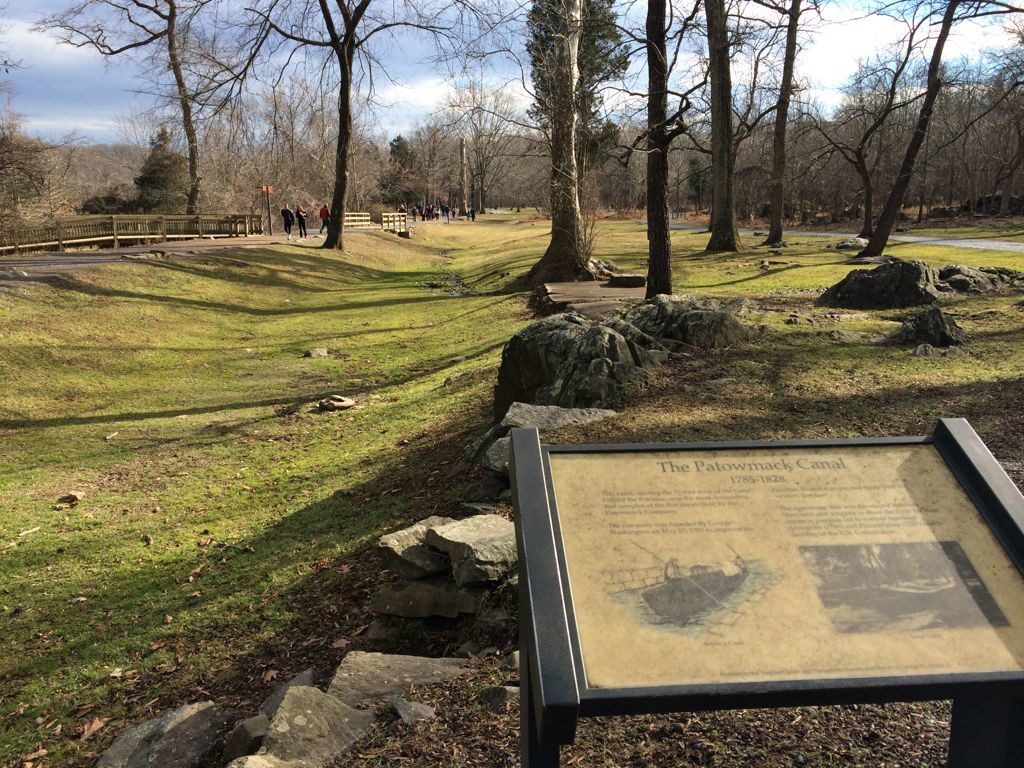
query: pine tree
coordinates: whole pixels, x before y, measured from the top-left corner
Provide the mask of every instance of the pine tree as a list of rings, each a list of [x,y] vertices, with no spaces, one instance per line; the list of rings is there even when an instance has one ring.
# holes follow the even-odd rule
[[[188,163],[185,157],[173,150],[171,133],[165,128],[161,128],[150,142],[150,152],[134,182],[138,192],[137,207],[144,213],[181,213],[186,208],[190,184],[189,179]]]

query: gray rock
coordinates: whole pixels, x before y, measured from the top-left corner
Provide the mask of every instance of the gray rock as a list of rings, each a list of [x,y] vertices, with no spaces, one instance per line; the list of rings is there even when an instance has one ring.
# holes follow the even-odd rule
[[[460,508],[474,515],[494,512],[496,508],[494,504],[479,502],[461,502]]]
[[[520,653],[518,650],[513,652],[502,661],[501,665],[501,669],[508,671],[518,672],[520,668]]]
[[[291,761],[283,760],[274,756],[257,754],[239,758],[231,762],[227,768],[304,768],[304,766],[299,765]]]
[[[520,692],[518,687],[504,686],[493,686],[483,690],[479,698],[481,703],[487,708],[493,711],[502,712],[508,711],[513,706],[518,707],[519,697]]]
[[[333,395],[319,401],[318,408],[322,411],[332,412],[342,410],[347,410],[355,407],[356,403],[353,399],[339,395]]]
[[[262,746],[263,740],[270,727],[270,718],[264,714],[260,714],[253,717],[240,721],[228,735],[226,739],[222,757],[225,761],[229,762],[243,756],[255,754]]]
[[[469,673],[470,669],[457,659],[435,658],[353,651],[347,654],[338,669],[330,685],[329,694],[351,706],[363,706],[373,702],[406,693],[410,686],[436,683]]]
[[[937,270],[920,261],[895,260],[870,270],[854,270],[838,283],[827,289],[818,300],[820,305],[857,309],[895,308],[934,303],[941,297]]]
[[[507,477],[503,477],[490,472],[485,471],[477,484],[467,495],[467,500],[474,502],[485,502],[494,501],[500,498],[503,493],[509,488],[509,481]]]
[[[454,522],[452,518],[431,516],[408,527],[381,537],[378,542],[378,552],[385,566],[402,576],[411,579],[417,579],[445,572],[449,566],[448,556],[425,544],[424,537],[429,527]]]
[[[568,312],[555,315],[535,321],[514,335],[504,347],[494,395],[494,413],[497,418],[503,418],[512,402],[533,402],[537,390],[558,379],[562,364],[575,347],[576,341],[590,326],[591,322],[577,313]]]
[[[308,358],[329,358],[329,352],[328,348],[313,348],[303,353],[303,357]]]
[[[436,716],[435,710],[430,706],[417,702],[412,702],[400,697],[394,697],[391,702],[392,707],[403,723],[410,724],[417,722],[433,720]]]
[[[214,748],[231,725],[231,720],[211,701],[183,706],[140,724],[121,734],[104,753],[96,764],[98,768],[187,768],[198,765],[203,756]]]
[[[479,611],[486,593],[484,589],[461,587],[445,576],[401,582],[397,585],[384,587],[372,598],[371,607],[378,614],[408,618],[443,617],[453,619],[463,615],[472,615]]]
[[[867,246],[869,242],[866,238],[855,237],[842,240],[836,244],[835,248],[837,251],[850,250],[861,250]]]
[[[510,456],[511,441],[511,437],[503,437],[498,439],[483,453],[482,462],[484,468],[500,476],[508,476],[508,464]]]
[[[519,402],[513,402],[500,424],[505,427],[529,427],[536,428],[542,433],[568,426],[592,423],[617,415],[615,410],[596,408],[567,408],[556,406],[535,405]]]
[[[930,344],[919,344],[912,353],[914,356],[925,357],[942,357],[942,351],[934,347]]]
[[[646,286],[646,276],[638,274],[616,274],[609,277],[606,283],[607,286],[613,288],[637,288]]]
[[[899,335],[900,340],[904,342],[922,342],[935,347],[947,347],[964,344],[968,341],[967,333],[954,319],[937,308],[920,311],[905,323]]]
[[[836,330],[829,333],[830,338],[841,343],[848,344],[857,344],[865,342],[869,338],[867,334],[860,332],[840,330]]]
[[[261,753],[308,768],[322,768],[350,750],[351,746],[369,732],[376,718],[374,712],[355,709],[334,697],[312,687],[296,686],[288,690],[271,722],[270,727],[264,738]]]
[[[287,682],[277,687],[261,704],[259,708],[259,712],[269,718],[273,717],[285,695],[290,688],[297,686],[312,686],[314,673],[312,667],[301,672]]]
[[[449,524],[428,529],[425,540],[429,545],[447,553],[451,561],[453,575],[458,586],[499,580],[513,569],[517,560],[514,524],[499,515],[479,515]]]
[[[609,276],[620,271],[620,268],[613,262],[609,260],[599,259],[594,259],[591,263],[594,268],[596,273],[600,276]]]

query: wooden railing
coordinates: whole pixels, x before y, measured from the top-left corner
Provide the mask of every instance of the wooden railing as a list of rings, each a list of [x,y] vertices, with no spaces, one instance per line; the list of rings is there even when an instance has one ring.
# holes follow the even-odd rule
[[[370,212],[345,212],[344,227],[351,229],[366,229],[375,228],[376,226],[371,220]]]
[[[69,247],[107,245],[114,247],[142,242],[165,242],[171,240],[211,237],[237,237],[263,233],[263,224],[261,215],[239,214],[204,214],[200,215],[137,215],[81,216],[56,219],[46,225],[17,227],[0,236],[0,253],[52,250],[62,251]]]
[[[390,213],[386,212],[382,214],[382,230],[398,233],[408,231],[408,218],[407,213],[401,212]]]

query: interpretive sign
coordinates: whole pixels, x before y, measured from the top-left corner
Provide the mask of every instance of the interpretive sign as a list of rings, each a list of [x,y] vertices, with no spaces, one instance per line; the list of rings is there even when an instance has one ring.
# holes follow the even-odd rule
[[[571,742],[577,717],[587,715],[840,702],[956,698],[961,716],[955,719],[951,766],[1024,766],[1016,739],[989,732],[1024,712],[1017,697],[1024,694],[1024,499],[965,421],[945,419],[932,437],[842,441],[610,446],[542,446],[532,429],[513,432],[513,464],[520,539],[524,730],[524,762],[557,766],[558,744]]]

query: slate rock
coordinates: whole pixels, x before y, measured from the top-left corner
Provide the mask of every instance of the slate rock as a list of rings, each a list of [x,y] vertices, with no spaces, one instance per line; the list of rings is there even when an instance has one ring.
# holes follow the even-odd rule
[[[454,523],[428,529],[425,540],[429,545],[447,553],[452,563],[452,571],[456,584],[461,585],[498,581],[515,567],[517,558],[514,523],[498,515],[476,515]]]
[[[500,476],[508,476],[508,465],[510,456],[511,444],[511,437],[503,437],[497,439],[493,444],[484,451],[482,459],[482,464],[484,468]]]
[[[231,727],[231,721],[212,700],[183,706],[140,724],[121,734],[104,753],[96,764],[97,768],[187,768],[198,765],[206,754],[220,743],[221,736]]]
[[[378,542],[378,552],[385,566],[402,576],[411,579],[418,579],[447,571],[449,566],[448,556],[424,543],[424,537],[429,527],[454,522],[452,518],[437,516],[431,516],[398,531],[382,536]]]
[[[473,502],[489,502],[498,500],[509,487],[509,478],[485,471],[476,485],[471,489],[467,495],[467,500]]]
[[[606,283],[607,286],[613,288],[633,288],[644,287],[646,284],[646,276],[638,274],[616,274],[609,277]]]
[[[383,587],[371,600],[371,607],[378,614],[408,618],[441,617],[455,619],[462,615],[472,615],[479,611],[486,593],[483,589],[462,587],[452,582],[448,577],[444,576],[402,582],[396,585]]]
[[[835,248],[837,251],[850,250],[861,250],[867,246],[869,242],[866,238],[855,237],[842,240],[836,244]]]
[[[520,653],[517,649],[507,656],[501,663],[501,669],[508,671],[518,672],[520,668]]]
[[[503,712],[514,706],[518,707],[519,698],[520,692],[518,687],[504,686],[493,686],[487,688],[482,691],[479,697],[481,703],[490,710],[498,712]]]
[[[500,424],[505,427],[535,428],[542,433],[568,426],[587,424],[603,420],[618,415],[615,410],[596,408],[567,408],[556,406],[533,405],[521,402],[513,402]]]
[[[292,761],[286,760],[272,756],[256,754],[239,758],[232,761],[227,768],[305,768],[305,767]]]
[[[935,303],[941,296],[937,271],[921,261],[896,260],[869,270],[854,270],[839,282],[826,290],[818,299],[819,305],[858,309],[896,308]]]
[[[302,357],[309,358],[329,358],[329,352],[328,348],[314,348],[304,352]]]
[[[417,702],[412,702],[400,697],[394,697],[391,702],[392,707],[403,723],[410,724],[417,722],[433,720],[436,716],[435,710],[428,705]]]
[[[351,746],[368,733],[376,718],[373,712],[352,708],[335,697],[308,686],[295,686],[288,690],[271,722],[260,752],[308,768],[322,768],[350,750]]]
[[[557,379],[561,365],[575,347],[576,341],[591,326],[591,321],[578,313],[569,312],[553,315],[534,322],[514,335],[503,349],[499,372],[494,394],[494,413],[497,418],[502,418],[512,403],[517,401],[533,402],[537,390]]]
[[[916,347],[912,354],[919,357],[942,357],[942,351],[934,347],[930,344],[921,344]]]
[[[925,343],[935,347],[947,347],[964,344],[968,341],[967,333],[954,319],[937,308],[933,308],[919,312],[910,319],[905,322],[899,335],[900,341]]]
[[[404,694],[411,686],[436,683],[469,673],[469,669],[459,659],[436,658],[352,651],[343,659],[330,685],[329,694],[350,706],[363,706],[382,699]]]
[[[290,688],[297,686],[312,686],[314,673],[312,667],[301,672],[287,682],[277,687],[261,704],[259,708],[259,712],[269,718],[273,717],[285,695]]]
[[[318,408],[322,411],[329,412],[352,409],[357,403],[351,398],[339,395],[333,395],[319,401]]]
[[[222,756],[225,761],[229,762],[243,756],[255,754],[262,746],[264,738],[270,727],[270,720],[268,716],[262,713],[238,722],[226,738]]]
[[[990,293],[1014,287],[1020,287],[1024,280],[1024,273],[1007,268],[997,267],[981,267],[977,268],[961,265],[947,265],[938,270],[939,279],[950,289],[957,292],[973,294]]]

